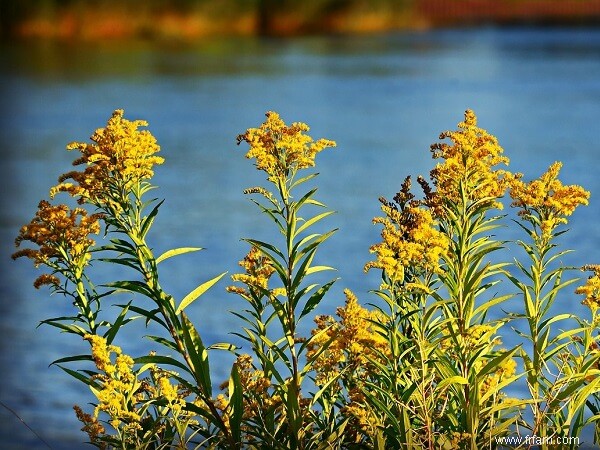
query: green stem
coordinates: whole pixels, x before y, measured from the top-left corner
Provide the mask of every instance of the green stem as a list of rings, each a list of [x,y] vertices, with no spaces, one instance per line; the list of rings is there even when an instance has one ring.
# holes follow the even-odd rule
[[[300,395],[301,383],[299,367],[298,356],[296,349],[296,321],[294,304],[295,292],[292,284],[294,277],[293,271],[295,263],[293,252],[294,243],[290,236],[286,236],[287,246],[286,250],[287,254],[286,281],[287,307],[287,323],[284,331],[287,335],[287,341],[292,363],[292,375],[293,393],[296,397],[292,405],[299,405],[289,412],[291,416],[291,420],[295,423],[300,420],[301,412],[299,407],[300,403]],[[284,217],[287,228],[292,237],[296,234],[296,221],[295,206],[290,203],[291,193],[291,186],[287,186],[292,180],[288,180],[280,185],[280,191],[284,207]],[[294,434],[291,438],[295,448],[299,449],[303,449],[303,442],[294,426]]]

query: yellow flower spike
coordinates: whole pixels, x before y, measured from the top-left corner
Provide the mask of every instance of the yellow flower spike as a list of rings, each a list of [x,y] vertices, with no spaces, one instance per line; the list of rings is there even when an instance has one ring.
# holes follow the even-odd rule
[[[318,385],[323,385],[336,376],[342,371],[345,365],[351,365],[355,369],[370,369],[370,359],[380,359],[381,355],[389,354],[388,341],[377,332],[377,323],[382,323],[386,319],[377,311],[369,311],[359,305],[357,297],[347,288],[344,292],[346,299],[345,306],[337,309],[336,314],[341,320],[337,321],[331,316],[318,316],[314,319],[317,326],[312,332],[313,337],[306,356],[310,359],[318,354],[313,366],[317,373],[316,381]],[[321,351],[321,347],[329,342],[329,345],[325,351]]]
[[[296,122],[288,127],[276,112],[268,111],[266,115],[267,119],[259,128],[250,128],[245,133],[238,136],[237,141],[239,145],[243,141],[249,144],[250,148],[245,156],[249,159],[256,158],[256,168],[268,174],[271,181],[287,177],[290,173],[304,168],[313,167],[316,155],[327,147],[336,147],[336,142],[322,138],[317,141],[305,133],[311,129],[304,123]]]
[[[243,260],[239,261],[239,265],[244,268],[246,273],[242,274],[235,274],[231,276],[232,280],[246,285],[252,293],[260,296],[263,289],[268,289],[268,282],[275,270],[270,260],[256,247],[252,247]],[[228,292],[235,293],[241,295],[248,295],[248,290],[235,286],[231,286],[227,288]],[[282,293],[280,289],[272,295],[279,295]]]
[[[111,366],[112,365],[110,357],[111,352],[111,348],[107,344],[106,339],[100,336],[88,334],[84,336],[84,339],[90,342],[91,347],[92,357],[97,368],[102,371],[106,371],[107,366]]]
[[[555,161],[539,179],[527,183],[515,178],[511,183],[510,195],[513,200],[512,206],[520,208],[519,215],[525,219],[538,224],[540,228],[542,238],[549,239],[558,225],[567,223],[566,217],[570,216],[578,206],[588,204],[590,193],[580,186],[576,185],[563,185],[557,177],[563,164]]]
[[[584,295],[585,297],[582,303],[590,308],[594,314],[600,307],[600,265],[587,265],[582,267],[582,270],[594,272],[586,281],[585,285],[578,287],[575,291],[576,294]]]
[[[243,392],[247,394],[244,400],[243,416],[245,420],[258,417],[264,413],[263,408],[268,409],[278,407],[281,403],[281,398],[277,395],[271,394],[269,391],[271,384],[270,378],[266,377],[263,371],[254,369],[252,358],[249,354],[243,354],[237,357],[235,364],[237,367]],[[215,407],[224,413],[224,420],[229,421],[230,406],[228,397],[223,394],[219,394],[214,401]],[[228,388],[229,382],[225,382],[219,387],[223,390]]]
[[[457,204],[462,202],[459,187],[461,183],[468,202],[475,202],[482,199],[501,198],[504,194],[513,176],[505,170],[494,169],[498,164],[508,165],[509,161],[507,157],[502,156],[503,150],[498,143],[497,139],[485,130],[477,127],[477,119],[473,110],[466,110],[464,121],[458,124],[459,131],[448,131],[440,134],[440,139],[450,139],[452,145],[442,142],[431,145],[431,150],[434,159],[444,159],[431,172],[431,177],[437,190],[435,195]],[[502,210],[502,204],[494,201],[494,207]]]
[[[95,204],[116,206],[115,200],[110,196],[116,193],[128,193],[134,185],[153,176],[153,166],[164,162],[163,158],[154,155],[161,150],[153,135],[147,130],[138,130],[138,128],[148,126],[147,122],[139,120],[131,121],[124,119],[124,110],[115,110],[106,127],[98,129],[91,137],[93,144],[76,142],[67,145],[67,150],[78,150],[82,155],[72,163],[76,166],[81,165],[87,166],[82,172],[72,171],[63,175],[59,179],[59,184],[51,189],[51,197],[60,192],[66,192],[77,198],[81,204],[88,200]],[[75,183],[65,181],[71,178]]]
[[[143,383],[138,383],[136,374],[133,370],[134,361],[130,356],[123,354],[121,348],[107,343],[106,339],[100,336],[87,334],[83,338],[90,342],[92,357],[96,366],[101,373],[93,377],[99,384],[99,389],[95,391],[98,402],[94,411],[94,420],[102,413],[108,414],[108,421],[115,430],[120,430],[126,434],[134,434],[141,429],[140,423],[142,419],[136,407],[136,403],[144,403],[142,391],[149,391]],[[113,363],[111,358],[112,354],[116,355]]]
[[[22,227],[15,243],[18,248],[25,240],[35,244],[39,249],[21,249],[12,255],[13,259],[25,256],[33,260],[35,266],[46,265],[56,269],[56,264],[61,263],[68,266],[76,273],[80,273],[90,257],[89,250],[96,242],[88,236],[100,233],[100,214],[93,214],[88,216],[87,211],[80,208],[71,209],[66,205],[53,205],[43,199],[39,204],[35,216],[29,224]],[[34,283],[35,288],[45,284],[58,285],[58,278],[52,275],[43,274]]]
[[[81,430],[88,434],[91,443],[93,444],[98,442],[99,438],[104,434],[106,430],[102,424],[98,422],[97,418],[89,414],[83,412],[83,411],[77,404],[73,408],[75,411],[78,420],[84,424]],[[100,448],[107,448],[101,444]]]
[[[403,282],[406,268],[412,268],[436,273],[440,272],[440,259],[448,251],[449,239],[436,228],[437,223],[431,210],[423,208],[416,202],[410,201],[406,204],[400,203],[400,208],[384,199],[379,200],[383,203],[381,208],[387,217],[376,217],[372,222],[384,225],[381,235],[383,241],[370,247],[370,252],[376,254],[377,259],[366,264],[363,270],[367,271],[373,268],[382,269],[392,281]],[[396,195],[396,200],[400,200],[402,192]]]

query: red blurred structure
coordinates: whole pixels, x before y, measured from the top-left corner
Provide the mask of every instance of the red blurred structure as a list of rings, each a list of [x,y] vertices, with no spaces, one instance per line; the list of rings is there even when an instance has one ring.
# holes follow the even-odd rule
[[[455,24],[477,24],[482,22],[499,23],[555,23],[600,22],[600,0],[500,0],[417,0],[417,12],[429,21],[434,26],[439,26]]]

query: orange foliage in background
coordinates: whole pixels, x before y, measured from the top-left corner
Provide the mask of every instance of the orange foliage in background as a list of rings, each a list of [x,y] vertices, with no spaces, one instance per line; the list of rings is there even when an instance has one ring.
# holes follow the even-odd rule
[[[518,23],[600,23],[600,0],[391,0],[378,2],[317,0],[312,2],[260,0],[246,3],[233,0],[201,0],[173,3],[168,5],[152,2],[117,2],[107,1],[98,3],[74,2],[63,4],[59,2],[46,2],[37,7],[32,3],[27,8],[18,6],[2,6],[0,25],[3,36],[23,38],[46,38],[69,40],[137,39],[141,38],[190,40],[210,36],[237,36],[268,35],[283,36],[326,33],[369,33],[408,29],[424,29],[443,26],[472,25],[487,23],[509,24]]]

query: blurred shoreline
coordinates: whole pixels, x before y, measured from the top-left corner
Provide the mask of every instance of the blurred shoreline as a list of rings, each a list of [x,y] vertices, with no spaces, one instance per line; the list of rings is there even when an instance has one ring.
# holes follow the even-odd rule
[[[39,39],[98,41],[111,39],[192,40],[205,37],[222,36],[292,36],[312,34],[363,34],[407,30],[425,30],[434,28],[482,25],[600,25],[600,0],[327,0],[302,1],[292,0],[179,0],[171,2],[156,0],[117,2],[113,0],[99,0],[92,2],[77,0],[31,0],[22,3],[9,0],[0,0],[0,32],[4,39],[34,40]]]

